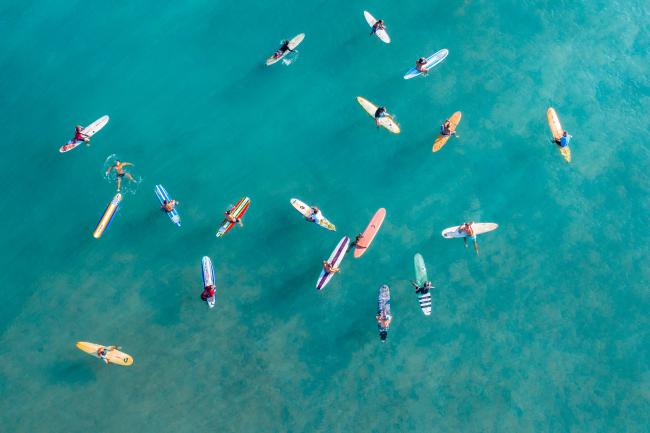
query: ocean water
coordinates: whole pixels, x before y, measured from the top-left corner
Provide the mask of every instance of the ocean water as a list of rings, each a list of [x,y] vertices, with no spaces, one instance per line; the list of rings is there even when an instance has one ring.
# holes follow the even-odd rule
[[[10,432],[254,432],[646,432],[650,423],[649,248],[650,38],[650,7],[647,1],[275,1],[0,1],[0,128],[2,132],[3,225],[0,288],[0,430]],[[340,272],[321,293],[314,289],[321,264],[343,235],[355,236],[379,207],[387,208],[387,221],[362,259],[345,258]],[[127,194],[110,228],[99,241],[90,236],[116,188],[102,177],[103,161],[112,154],[132,163],[141,181],[135,194]],[[439,231],[467,220],[499,223],[498,231],[481,236],[478,258],[458,240],[443,240]],[[432,317],[423,316],[408,280],[413,278],[413,254],[421,252],[434,285]],[[78,340],[119,345],[136,360],[132,367],[106,366],[74,348]],[[550,142],[545,110],[553,105],[572,136],[573,163],[567,165]],[[71,136],[75,124],[87,124],[107,113],[111,122],[86,146],[62,155],[56,150]],[[378,129],[354,100],[358,94],[387,107],[403,127],[400,136]],[[219,240],[213,237],[225,208],[247,194],[253,200],[243,224]],[[374,318],[379,285],[391,286],[393,320],[387,342],[380,343]],[[304,222],[288,203],[293,196],[317,205],[339,228],[335,234]],[[216,267],[217,305],[212,311],[201,300],[201,256],[210,255]],[[294,64],[262,65],[283,39],[307,33]],[[161,182],[179,202],[183,227],[177,228],[160,212],[152,189]],[[449,56],[424,79],[402,80],[416,58],[449,48]],[[464,113],[455,138],[436,154],[430,151],[439,123],[455,111]],[[385,20],[393,41],[389,46],[368,35],[363,9]]]

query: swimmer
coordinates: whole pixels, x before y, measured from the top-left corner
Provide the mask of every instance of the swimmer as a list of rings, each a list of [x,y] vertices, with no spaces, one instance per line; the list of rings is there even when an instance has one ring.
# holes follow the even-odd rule
[[[169,200],[164,200],[162,206],[161,204],[161,209],[162,209],[167,213],[172,212],[180,203],[173,199]]]
[[[101,359],[107,364],[109,364],[109,360],[107,358],[108,352],[119,348],[116,346],[109,346],[107,347],[99,347],[97,351],[97,356]]]
[[[325,270],[326,274],[332,274],[337,273],[341,270],[337,267],[334,267],[324,260],[323,263],[323,269]]]
[[[416,70],[424,75],[428,75],[428,68],[425,67],[426,63],[427,63],[427,59],[423,57],[420,57],[416,62]]]
[[[234,224],[239,224],[241,228],[242,227],[244,226],[242,220],[241,222],[241,218],[237,218],[232,215],[231,212],[233,211],[234,207],[229,208],[224,214],[226,220]]]
[[[116,160],[114,165],[108,168],[105,174],[107,177],[111,171],[115,170],[117,174],[117,191],[119,192],[121,188],[121,181],[122,177],[126,177],[130,182],[135,182],[135,180],[130,173],[124,170],[124,167],[129,166],[133,166],[133,164],[128,162],[123,162]]]
[[[284,40],[280,48],[273,54],[273,59],[278,59],[282,57],[288,52],[295,52],[289,46],[290,41],[286,40]]]
[[[90,140],[88,136],[82,133],[83,129],[82,125],[77,125],[75,128],[75,133],[73,139],[70,141],[73,142],[82,141],[87,143],[87,146]]]
[[[458,229],[459,232],[464,232],[468,235],[465,237],[463,237],[465,247],[467,247],[467,237],[473,240],[474,244],[474,249],[477,255],[479,254],[479,249],[476,235],[473,229],[473,222],[466,222],[459,226]]]
[[[432,284],[430,281],[426,281],[421,288],[416,282],[410,281],[411,285],[417,290],[414,291],[418,294],[422,294],[422,295],[426,294],[430,291],[429,290],[433,288]]]
[[[377,127],[381,126],[380,125],[380,119],[387,116],[388,114],[386,108],[382,106],[379,106],[375,112],[374,116]]]
[[[441,135],[446,136],[455,136],[458,138],[456,131],[451,129],[451,123],[449,119],[447,119],[440,127],[441,131]]]
[[[376,33],[377,31],[386,29],[383,19],[380,19],[373,24],[371,31],[371,35]]]
[[[562,137],[559,139],[554,139],[555,143],[562,148],[567,147],[572,137],[573,136],[569,135],[567,131],[563,131]]]

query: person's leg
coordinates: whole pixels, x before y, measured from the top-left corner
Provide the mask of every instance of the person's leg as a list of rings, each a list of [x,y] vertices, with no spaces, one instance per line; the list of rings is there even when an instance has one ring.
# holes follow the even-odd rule
[[[118,175],[117,178],[117,191],[119,192],[121,188],[121,176]]]

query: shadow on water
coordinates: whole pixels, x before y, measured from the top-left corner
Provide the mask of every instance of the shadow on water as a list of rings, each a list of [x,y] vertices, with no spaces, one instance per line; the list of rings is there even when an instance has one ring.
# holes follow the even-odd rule
[[[96,375],[94,367],[92,364],[93,359],[89,359],[89,362],[84,362],[80,361],[76,362],[64,362],[55,364],[49,369],[48,376],[51,382],[68,385],[83,385],[92,382],[96,379]]]

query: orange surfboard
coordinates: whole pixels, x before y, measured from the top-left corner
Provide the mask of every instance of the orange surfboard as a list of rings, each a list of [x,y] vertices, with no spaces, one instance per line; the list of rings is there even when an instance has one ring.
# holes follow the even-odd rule
[[[452,135],[445,136],[439,133],[437,138],[435,139],[434,144],[432,148],[432,152],[436,152],[440,150],[447,142]],[[450,122],[450,128],[452,131],[456,131],[456,128],[459,123],[461,119],[461,112],[456,112],[448,119]]]
[[[384,220],[386,215],[386,211],[384,208],[380,208],[375,214],[370,221],[367,227],[363,232],[361,237],[358,241],[355,248],[354,255],[355,258],[358,258],[362,256],[370,245],[380,228]]]

